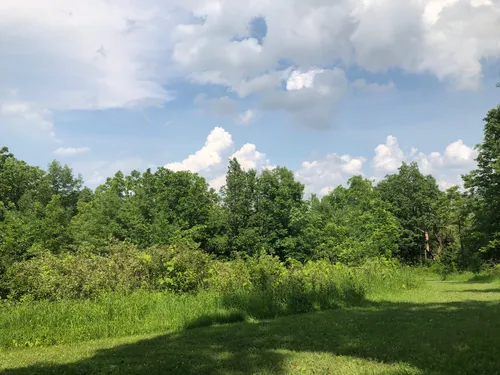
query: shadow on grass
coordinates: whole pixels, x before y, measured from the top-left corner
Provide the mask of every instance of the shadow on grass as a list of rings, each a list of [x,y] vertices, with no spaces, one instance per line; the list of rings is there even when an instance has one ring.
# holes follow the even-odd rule
[[[405,363],[418,369],[424,374],[500,374],[500,357],[498,353],[500,345],[500,303],[469,301],[459,303],[419,304],[382,302],[367,304],[361,307],[340,309],[330,311],[288,316],[265,322],[214,326],[188,330],[178,334],[161,336],[152,339],[99,351],[93,357],[74,363],[61,365],[45,364],[4,371],[9,375],[44,374],[252,374],[260,373],[273,374],[291,373],[290,357],[295,353],[306,352],[327,353],[389,363]],[[206,317],[204,323],[225,321],[220,317]],[[316,373],[335,373],[335,369],[326,371],[316,367]]]
[[[449,292],[454,292],[454,293],[458,292],[469,293],[500,293],[500,288],[496,288],[492,289],[471,289],[456,291],[458,290],[452,290]]]
[[[490,283],[500,279],[498,275],[478,274],[479,275],[475,275],[468,280],[467,279],[467,283],[473,284],[478,283]]]

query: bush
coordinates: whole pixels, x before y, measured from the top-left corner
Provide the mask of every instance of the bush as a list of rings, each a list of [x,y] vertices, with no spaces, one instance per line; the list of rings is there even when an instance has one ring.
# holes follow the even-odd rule
[[[359,266],[351,267],[338,263],[334,264],[326,260],[310,261],[305,264],[291,260],[283,262],[276,257],[264,255],[224,262],[213,260],[210,255],[189,247],[155,247],[142,251],[129,244],[116,244],[109,247],[108,255],[68,254],[59,256],[48,254],[15,264],[8,271],[5,286],[12,300],[30,299],[35,300],[93,299],[111,293],[126,295],[138,290],[158,291],[177,294],[194,293],[206,290],[220,295],[225,308],[241,311],[255,317],[269,317],[290,313],[326,309],[348,303],[358,302],[369,293],[384,290],[399,290],[413,287],[419,283],[415,272],[393,260],[378,258],[370,260]]]
[[[484,264],[481,268],[479,272],[475,273],[469,280],[469,282],[491,282],[496,280],[500,280],[500,264]]]
[[[150,272],[151,287],[156,290],[162,290],[177,293],[185,293],[197,291],[205,287],[205,282],[209,274],[210,268],[213,261],[211,256],[197,249],[173,247],[155,247],[144,253],[143,257],[146,261],[146,267]]]
[[[95,255],[86,253],[55,255],[48,253],[33,259],[17,263],[10,268],[5,276],[4,288],[8,291],[11,298],[18,299],[28,296],[36,300],[80,299],[95,298],[101,295],[112,292],[127,294],[139,289],[159,290],[177,293],[184,292],[193,292],[199,289],[207,276],[211,259],[207,254],[195,249],[180,249],[176,247],[157,247],[142,251],[129,244],[111,245],[107,256]]]
[[[111,247],[107,256],[93,256],[80,254],[59,256],[47,255],[17,264],[9,270],[8,286],[12,298],[0,302],[0,347],[48,345],[101,338],[152,332],[172,332],[185,328],[250,319],[270,318],[283,315],[326,309],[361,302],[369,293],[401,290],[418,286],[419,280],[418,273],[413,269],[402,266],[396,261],[381,258],[371,260],[355,268],[324,260],[302,263],[292,260],[282,263],[278,258],[267,255],[224,262],[217,261],[196,249],[169,247],[157,247],[141,251],[130,245],[122,244]]]
[[[211,269],[210,276],[207,283],[209,289],[221,292],[225,307],[245,312],[255,318],[271,317],[286,314],[325,309],[359,302],[369,293],[384,290],[396,291],[416,287],[419,283],[419,277],[411,268],[401,266],[398,262],[384,259],[373,260],[357,267],[351,267],[341,264],[334,264],[325,260],[308,262],[304,265],[295,261],[284,263],[277,258],[267,255],[244,260],[238,260],[224,263],[215,262]]]

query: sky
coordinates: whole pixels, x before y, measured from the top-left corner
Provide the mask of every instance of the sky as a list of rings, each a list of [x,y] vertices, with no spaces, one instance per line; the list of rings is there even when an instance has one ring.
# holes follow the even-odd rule
[[[222,187],[229,157],[237,157],[244,168],[266,169],[285,165],[305,185],[306,193],[323,194],[357,174],[376,181],[393,172],[404,162],[418,162],[422,172],[433,174],[442,189],[461,183],[460,175],[475,168],[476,144],[482,141],[485,114],[500,103],[500,89],[495,87],[500,78],[500,0],[76,0],[1,0],[0,11],[0,144],[28,163],[45,167],[55,159],[81,173],[87,186],[94,188],[119,170],[125,172],[163,167],[200,173],[215,189]]]

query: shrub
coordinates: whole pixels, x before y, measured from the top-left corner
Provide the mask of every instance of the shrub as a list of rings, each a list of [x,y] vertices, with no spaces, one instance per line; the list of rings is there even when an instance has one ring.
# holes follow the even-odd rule
[[[500,264],[484,264],[481,268],[479,272],[475,273],[469,280],[469,282],[491,282],[495,280],[500,280]]]
[[[256,318],[272,317],[284,314],[332,308],[347,303],[359,302],[365,295],[368,289],[366,285],[369,276],[359,277],[359,273],[365,269],[353,269],[341,264],[333,264],[326,260],[309,262],[304,265],[295,261],[290,261],[285,264],[275,257],[264,255],[248,259],[244,261],[240,260],[223,263],[216,262],[212,268],[208,282],[208,288],[221,292],[225,307],[243,311]]]
[[[152,283],[151,287],[156,290],[164,290],[177,293],[181,293],[194,292],[200,289],[204,288],[206,280],[209,274],[210,266],[213,261],[211,256],[197,249],[183,248],[173,247],[154,247],[144,254]]]
[[[35,300],[92,299],[110,293],[125,295],[137,290],[161,291],[171,293],[195,293],[205,289],[222,295],[227,306],[249,311],[256,316],[269,316],[292,312],[300,312],[333,307],[341,304],[359,301],[368,293],[380,290],[398,290],[415,286],[418,282],[414,272],[396,261],[382,258],[372,259],[359,266],[351,267],[338,263],[334,264],[326,260],[310,261],[305,264],[291,260],[283,262],[269,254],[224,262],[213,260],[211,256],[199,250],[188,247],[164,246],[140,250],[130,244],[115,244],[110,246],[107,255],[95,255],[84,253],[57,255],[45,254],[33,259],[17,263],[8,270],[4,287],[8,290],[11,298],[17,300],[28,298]]]
[[[9,288],[12,298],[0,302],[0,347],[45,345],[150,332],[170,332],[191,327],[244,320],[250,318],[270,318],[282,315],[334,308],[341,305],[359,303],[368,293],[400,290],[417,286],[419,279],[417,272],[392,260],[377,258],[355,267],[332,263],[326,260],[310,261],[305,264],[291,260],[282,263],[278,258],[267,255],[225,262],[217,261],[196,249],[175,247],[155,247],[141,252],[132,245],[121,244],[110,248],[107,256],[95,256],[80,254],[55,256],[47,255],[17,264],[9,270]]]
[[[5,286],[12,298],[17,299],[28,295],[37,300],[81,299],[94,298],[106,293],[115,292],[122,294],[128,294],[135,290],[142,289],[170,291],[175,293],[196,291],[201,287],[208,274],[210,260],[210,256],[198,250],[173,247],[157,247],[142,251],[129,244],[110,245],[108,255],[104,256],[85,253],[57,255],[47,253],[33,259],[14,264],[8,271],[5,277]]]

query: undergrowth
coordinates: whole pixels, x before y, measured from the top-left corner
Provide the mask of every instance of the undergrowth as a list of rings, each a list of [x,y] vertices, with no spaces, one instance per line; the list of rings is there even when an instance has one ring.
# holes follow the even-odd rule
[[[371,293],[394,292],[419,286],[420,278],[417,270],[403,266],[392,260],[376,259],[354,267],[323,261],[308,262],[304,265],[296,261],[282,262],[274,257],[265,255],[254,258],[224,262],[202,259],[193,265],[173,256],[169,259],[166,273],[156,275],[156,280],[168,279],[168,288],[157,283],[158,289],[151,288],[152,274],[141,273],[141,277],[150,279],[150,283],[134,290],[127,289],[105,290],[100,293],[90,293],[87,299],[67,288],[70,298],[60,294],[53,300],[45,300],[39,297],[48,295],[50,288],[42,287],[43,293],[18,293],[8,299],[3,300],[0,309],[0,348],[42,346],[155,332],[162,333],[179,331],[185,328],[238,321],[270,318],[290,314],[321,310],[360,303]],[[22,284],[27,290],[36,291],[37,285],[24,280]],[[53,274],[47,285],[59,285],[60,281],[52,282],[58,276]],[[76,290],[87,290],[75,283],[68,283]],[[172,285],[189,286],[187,292],[181,288],[174,289]]]

